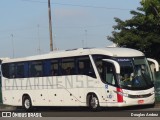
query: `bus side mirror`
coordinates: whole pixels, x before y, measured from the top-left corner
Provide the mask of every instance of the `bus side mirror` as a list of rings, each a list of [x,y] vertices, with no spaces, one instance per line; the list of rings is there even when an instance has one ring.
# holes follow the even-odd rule
[[[157,61],[153,59],[149,58],[147,58],[148,61],[152,63],[154,63],[156,72],[160,71],[159,70],[159,65]]]
[[[108,62],[114,65],[116,70],[116,73],[119,74],[120,74],[120,66],[118,62],[110,59],[103,59],[103,61]]]

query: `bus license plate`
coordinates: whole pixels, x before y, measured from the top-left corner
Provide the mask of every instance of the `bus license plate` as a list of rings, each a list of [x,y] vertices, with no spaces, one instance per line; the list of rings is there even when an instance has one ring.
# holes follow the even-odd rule
[[[144,102],[144,100],[138,100],[138,104],[143,104]]]

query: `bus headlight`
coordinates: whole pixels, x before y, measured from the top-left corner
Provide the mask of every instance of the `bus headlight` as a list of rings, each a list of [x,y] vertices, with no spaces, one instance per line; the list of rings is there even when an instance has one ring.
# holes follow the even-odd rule
[[[151,91],[151,94],[155,94],[154,90],[152,93]]]
[[[125,97],[128,97],[128,94],[127,93],[119,92],[117,93]]]
[[[114,91],[116,93],[122,96],[127,97],[128,97],[128,94],[126,93]]]
[[[128,97],[128,94],[127,93],[123,93],[122,92],[123,96]]]

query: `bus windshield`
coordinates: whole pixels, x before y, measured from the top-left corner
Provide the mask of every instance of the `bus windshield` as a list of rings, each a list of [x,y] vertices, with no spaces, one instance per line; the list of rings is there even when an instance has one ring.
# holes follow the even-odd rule
[[[136,89],[147,89],[153,86],[153,78],[146,58],[142,57],[138,58],[116,58],[115,60],[119,63],[120,67],[120,79],[119,83],[122,88],[134,89],[138,90]]]

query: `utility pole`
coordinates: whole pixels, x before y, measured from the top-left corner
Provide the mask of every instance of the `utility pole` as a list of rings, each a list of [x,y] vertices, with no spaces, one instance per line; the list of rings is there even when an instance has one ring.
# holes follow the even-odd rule
[[[50,51],[53,51],[53,44],[52,31],[52,24],[51,11],[50,0],[48,0],[48,7],[49,21],[49,25],[50,39]]]
[[[53,47],[54,49],[52,50],[56,50],[54,51],[58,50],[56,46],[56,33],[54,36],[53,43]]]

